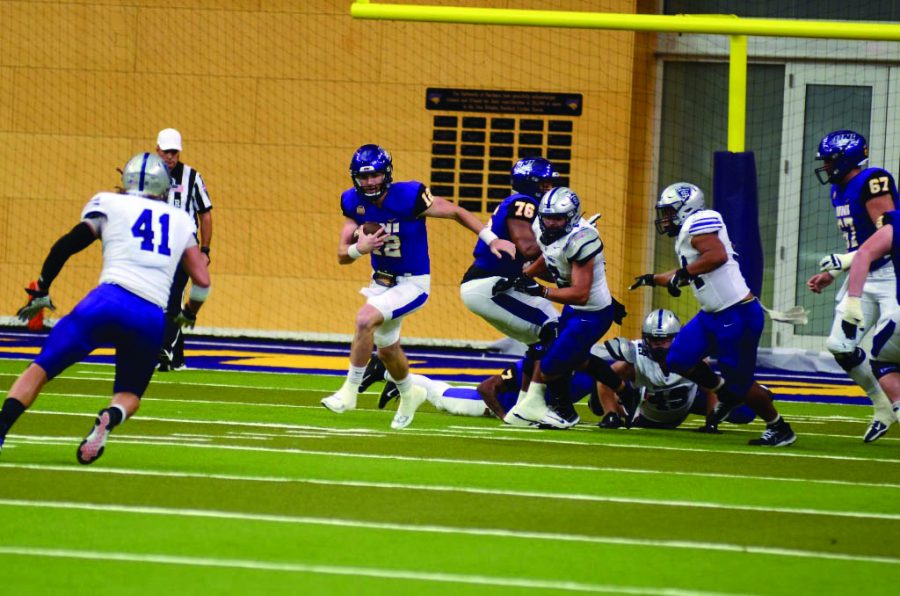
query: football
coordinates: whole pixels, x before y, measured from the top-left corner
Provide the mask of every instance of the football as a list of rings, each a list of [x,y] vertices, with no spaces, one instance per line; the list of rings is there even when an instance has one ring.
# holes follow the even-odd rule
[[[367,235],[375,234],[379,229],[383,228],[383,224],[375,222],[366,222],[358,227],[353,236],[354,240],[358,239],[360,230]]]

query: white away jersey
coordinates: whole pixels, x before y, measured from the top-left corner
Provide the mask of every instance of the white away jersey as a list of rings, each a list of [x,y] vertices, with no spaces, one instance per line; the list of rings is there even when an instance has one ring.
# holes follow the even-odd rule
[[[718,212],[711,210],[701,210],[688,216],[682,226],[676,241],[675,248],[682,267],[694,262],[700,254],[691,244],[691,239],[698,235],[716,233],[725,248],[728,259],[726,263],[712,271],[695,277],[691,284],[695,296],[702,310],[708,312],[718,312],[739,302],[748,295],[750,291],[734,258],[735,254],[723,220]]]
[[[664,424],[672,424],[679,423],[688,415],[696,397],[698,388],[695,383],[673,372],[666,374],[645,348],[642,339],[629,342],[633,345],[633,350],[623,350],[624,359],[635,367],[635,386],[643,390],[644,398],[640,407],[641,415],[650,420]]]
[[[582,263],[593,257],[593,281],[588,302],[584,305],[571,305],[573,309],[594,311],[603,309],[611,304],[611,297],[605,277],[605,259],[602,242],[596,229],[583,218],[575,225],[570,233],[547,245],[541,242],[541,232],[539,218],[535,218],[533,229],[548,268],[560,288],[571,286],[572,262]]]
[[[163,201],[109,192],[96,194],[82,210],[82,220],[92,220],[92,224],[99,222],[98,234],[102,242],[103,256],[103,268],[99,283],[113,283],[165,309],[173,278],[185,249],[196,244],[195,225],[191,217],[184,211],[168,205]]]

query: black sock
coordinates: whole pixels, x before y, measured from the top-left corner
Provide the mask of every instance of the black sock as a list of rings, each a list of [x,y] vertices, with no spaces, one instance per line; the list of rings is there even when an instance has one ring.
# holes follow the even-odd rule
[[[8,397],[0,410],[0,437],[4,437],[9,430],[27,408],[18,400],[12,397]]]
[[[110,431],[124,421],[124,415],[122,410],[118,407],[109,406],[106,410],[109,416],[110,421],[108,427]]]
[[[562,377],[547,381],[547,390],[552,398],[554,405],[559,406],[564,406],[571,403],[570,391],[571,375],[563,375]]]

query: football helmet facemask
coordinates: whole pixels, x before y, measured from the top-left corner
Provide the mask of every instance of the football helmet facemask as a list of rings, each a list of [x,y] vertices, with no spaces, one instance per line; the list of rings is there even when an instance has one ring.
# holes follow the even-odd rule
[[[522,158],[511,169],[511,187],[518,193],[540,199],[544,192],[541,188],[541,182],[558,178],[559,174],[548,160],[540,157]]]
[[[349,170],[352,182],[358,194],[362,197],[371,201],[377,199],[387,192],[392,182],[392,159],[390,154],[380,146],[373,144],[367,144],[360,147],[354,154],[351,160]],[[384,177],[379,187],[370,192],[366,192],[359,179],[361,174],[383,173]]]
[[[126,194],[157,199],[166,199],[171,185],[171,180],[168,168],[163,160],[156,153],[139,153],[130,159],[123,168],[121,178],[123,187]]]
[[[665,188],[656,204],[657,219],[655,221],[656,228],[658,233],[667,235],[672,237],[677,236],[685,219],[691,214],[703,209],[705,205],[704,195],[701,189],[695,185],[685,182],[677,182]]]
[[[646,316],[642,325],[642,337],[644,345],[649,352],[652,359],[660,363],[664,363],[672,342],[681,329],[680,319],[669,309],[656,309]]]
[[[852,130],[838,130],[827,134],[820,141],[815,159],[825,163],[820,167],[815,169],[816,176],[821,184],[836,184],[842,182],[847,173],[856,168],[863,165],[868,159],[868,146],[864,136]]]
[[[565,187],[556,187],[544,194],[540,201],[538,212],[539,225],[542,233],[540,239],[543,244],[548,245],[569,233],[577,224],[581,217],[581,211],[580,200],[572,189]],[[558,217],[565,217],[565,224],[560,226],[548,225],[546,219]]]

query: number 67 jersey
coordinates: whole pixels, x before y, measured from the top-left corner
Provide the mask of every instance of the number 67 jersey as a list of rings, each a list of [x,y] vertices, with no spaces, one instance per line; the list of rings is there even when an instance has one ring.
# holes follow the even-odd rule
[[[87,203],[82,212],[82,219],[91,225],[101,240],[103,253],[103,267],[99,282],[117,285],[163,308],[167,305],[171,284],[185,248],[196,244],[196,226],[192,218],[183,210],[170,206],[163,201],[109,192],[103,192],[96,195]]]

